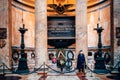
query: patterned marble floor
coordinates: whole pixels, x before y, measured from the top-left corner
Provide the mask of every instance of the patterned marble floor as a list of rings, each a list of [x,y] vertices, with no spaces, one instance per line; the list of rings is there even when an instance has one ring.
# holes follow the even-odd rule
[[[120,74],[96,74],[92,73],[88,71],[88,72],[85,73],[87,74],[84,74],[80,72],[81,73],[76,72],[68,73],[60,74],[62,73],[55,73],[47,72],[47,75],[43,75],[43,73],[33,73],[28,75],[24,75],[12,74],[8,73],[10,74],[5,74],[4,78],[1,74],[0,76],[0,80],[120,80],[120,77],[119,76]]]
[[[4,78],[1,76],[0,75],[0,80],[120,80],[120,79],[119,75],[107,74],[102,75],[96,74],[92,74],[92,77],[90,73],[88,73],[85,75],[82,73],[81,73],[73,74],[75,73],[71,74],[61,74],[57,75],[59,74],[55,75],[52,75],[48,74],[45,76],[42,75],[44,74],[32,73],[34,74],[25,75],[11,74],[6,74]]]

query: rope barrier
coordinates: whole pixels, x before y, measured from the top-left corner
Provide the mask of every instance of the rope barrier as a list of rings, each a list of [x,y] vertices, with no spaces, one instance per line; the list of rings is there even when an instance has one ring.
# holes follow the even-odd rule
[[[86,63],[86,66],[88,69],[89,70],[94,73],[94,71],[90,69]]]
[[[44,74],[45,72],[45,66],[47,66],[47,67],[55,72],[62,74],[67,73],[75,72],[76,68],[75,68],[72,70],[67,71],[67,70],[63,72],[64,71],[59,71],[54,69],[48,65],[44,63],[39,67],[40,68],[35,69],[32,71],[28,73],[26,73],[26,75],[34,73],[37,71],[39,71],[43,70],[42,66],[43,68],[44,66]],[[5,67],[10,71],[13,73],[23,75],[19,73],[16,73],[16,71],[14,71],[8,67],[3,63],[4,64],[0,65],[1,68],[3,65],[3,69],[5,69]],[[90,72],[97,74],[98,74],[100,73],[96,73],[94,70],[90,69],[91,68],[87,65],[86,64],[87,69],[91,71]],[[3,70],[3,73],[5,73],[5,70]]]
[[[75,72],[76,69],[73,70],[64,72],[66,73],[70,73]]]
[[[46,64],[45,64],[47,67],[54,71],[58,73],[63,73],[60,71],[58,71],[52,68]]]
[[[2,64],[0,66],[1,67],[4,65]]]
[[[8,68],[3,62],[2,66],[4,67],[3,69],[3,73],[5,73],[5,66],[10,72],[17,74],[22,75],[21,73],[16,73],[18,72],[11,70],[13,69]],[[31,72],[27,73],[25,73],[26,75],[34,73],[37,71],[43,69],[41,68],[43,65],[43,63],[40,67]]]
[[[86,66],[88,69],[89,70],[93,73],[101,75],[103,75],[105,74],[97,73],[93,70],[89,68],[87,64],[86,65]],[[110,74],[110,70],[105,69],[109,72]]]
[[[7,68],[7,69],[11,71],[13,70],[8,67],[3,63],[3,66]]]
[[[54,71],[58,73],[64,74],[65,73],[70,73],[75,71],[76,69],[70,71],[66,71],[64,72],[58,71],[52,68],[46,64],[47,67]]]
[[[37,71],[42,69],[43,63],[40,67],[29,73],[30,74],[35,73]]]

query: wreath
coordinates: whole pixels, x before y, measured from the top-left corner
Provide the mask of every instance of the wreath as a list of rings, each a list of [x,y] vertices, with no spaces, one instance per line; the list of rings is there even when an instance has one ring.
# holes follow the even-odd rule
[[[110,61],[111,59],[111,57],[109,53],[105,53],[104,58],[104,59],[107,65]]]
[[[12,53],[12,59],[16,61],[17,60],[19,59],[19,54],[17,50],[13,50]]]
[[[72,60],[68,59],[65,64],[66,66],[66,70],[70,71],[71,68],[73,63],[72,64]]]
[[[56,57],[58,57],[60,51],[62,51],[63,55],[66,56],[65,51],[64,49],[57,49],[56,53]]]
[[[65,50],[63,49],[58,49],[56,52],[57,62],[57,66],[61,68],[65,67]]]
[[[33,51],[31,54],[31,58],[35,58],[35,53]]]
[[[74,60],[74,54],[72,50],[69,50],[67,53],[67,59]],[[68,55],[73,55],[71,57]]]

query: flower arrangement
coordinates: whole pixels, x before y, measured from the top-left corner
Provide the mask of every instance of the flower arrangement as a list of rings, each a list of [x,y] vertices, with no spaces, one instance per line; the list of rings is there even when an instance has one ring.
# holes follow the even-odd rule
[[[60,69],[61,68],[65,67],[65,59],[66,61],[65,57],[65,53],[64,49],[58,49],[56,54],[57,58],[57,65]]]

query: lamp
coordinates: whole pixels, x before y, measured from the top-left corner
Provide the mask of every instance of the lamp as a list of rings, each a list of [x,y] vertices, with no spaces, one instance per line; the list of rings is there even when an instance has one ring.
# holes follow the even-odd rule
[[[101,34],[104,29],[102,27],[99,26],[99,23],[97,24],[97,28],[94,28],[94,30],[96,30],[98,34],[98,51],[95,53],[94,57],[95,57],[95,70],[94,71],[95,71],[95,73],[108,73],[108,70],[107,71],[105,66],[104,58],[102,57],[103,52],[102,52],[102,41],[101,41]],[[99,18],[98,19],[99,22],[100,22],[100,10],[99,10]],[[99,8],[100,9],[100,8]]]
[[[28,29],[25,28],[25,24],[23,24],[23,27],[21,28],[20,26],[19,31],[21,33],[21,44],[20,44],[20,47],[21,49],[20,49],[20,55],[21,55],[21,58],[19,59],[18,70],[16,71],[17,73],[28,73],[29,72],[28,66],[27,66],[27,53],[26,54],[24,49],[25,48],[25,44],[24,44],[24,35],[25,33]],[[22,9],[22,23],[23,23],[23,9]],[[23,8],[23,7],[22,7]]]

